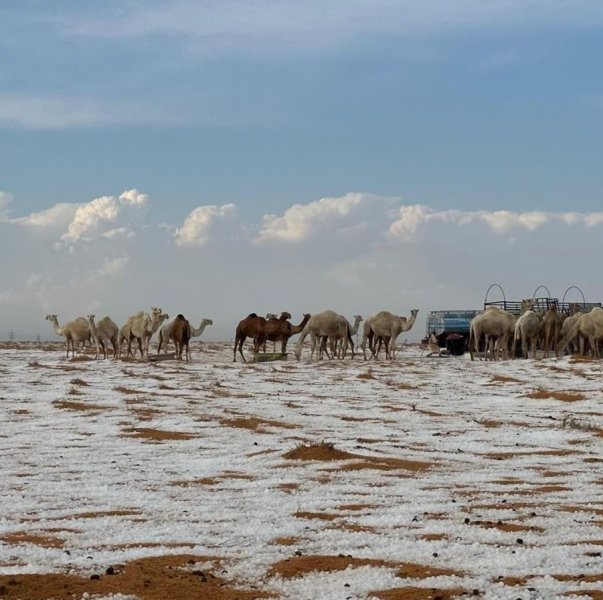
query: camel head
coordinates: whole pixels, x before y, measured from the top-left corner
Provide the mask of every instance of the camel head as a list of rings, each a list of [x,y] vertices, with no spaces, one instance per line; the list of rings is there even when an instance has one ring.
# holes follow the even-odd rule
[[[414,318],[418,314],[419,310],[420,309],[413,309],[411,310],[411,314]]]
[[[267,320],[270,319],[276,319],[278,318],[276,314],[272,313],[267,313],[265,317]],[[248,316],[258,316],[254,314],[256,313],[251,313],[253,314]]]
[[[94,314],[91,314],[87,315],[88,322],[89,321],[94,320],[95,316]]]
[[[151,309],[151,313],[153,316],[162,314],[162,309],[157,307],[152,307]]]
[[[282,321],[289,319],[291,319],[291,315],[289,312],[283,311],[280,316],[279,319]]]
[[[213,321],[210,319],[203,319],[202,324],[206,326],[213,325]]]
[[[47,315],[46,315],[45,319],[51,322],[57,321],[58,317],[56,314],[49,314]]]
[[[362,322],[363,321],[363,317],[360,315],[354,315],[354,319],[358,321],[358,323]]]

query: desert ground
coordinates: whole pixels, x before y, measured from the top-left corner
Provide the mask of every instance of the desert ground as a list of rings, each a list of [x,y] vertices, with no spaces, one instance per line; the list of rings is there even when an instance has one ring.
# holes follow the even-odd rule
[[[603,599],[603,394],[601,362],[570,357],[473,363],[467,357],[427,358],[417,346],[405,346],[394,361],[335,360],[252,363],[233,363],[231,344],[194,341],[191,363],[96,360],[88,353],[66,361],[62,344],[5,344],[0,347],[0,441],[2,452],[0,544],[0,598],[149,600],[194,599],[386,600],[475,598],[508,600]]]

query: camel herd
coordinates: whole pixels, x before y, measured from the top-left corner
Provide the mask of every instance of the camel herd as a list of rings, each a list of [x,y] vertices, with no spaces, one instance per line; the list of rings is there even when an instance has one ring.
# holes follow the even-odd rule
[[[172,319],[159,308],[152,307],[150,314],[142,311],[131,316],[120,329],[108,315],[95,323],[95,314],[77,318],[60,327],[56,314],[47,315],[45,319],[52,323],[55,333],[66,339],[66,357],[75,356],[76,349],[88,343],[94,343],[96,347],[96,358],[107,358],[107,350],[111,345],[114,358],[135,356],[138,349],[141,359],[148,358],[151,339],[154,333],[159,330],[157,353],[167,353],[170,341],[174,344],[176,358],[188,361],[190,357],[189,341],[192,337],[200,336],[206,327],[213,324],[212,319],[203,319],[198,328],[192,327],[187,319],[181,314]],[[252,312],[236,326],[233,359],[236,363],[237,350],[244,362],[243,345],[247,338],[253,339],[253,353],[266,352],[266,342],[280,343],[280,352],[286,354],[288,341],[293,335],[300,334],[295,350],[296,359],[301,359],[305,339],[310,335],[311,347],[310,358],[345,358],[349,348],[354,358],[354,347],[353,336],[357,334],[363,318],[355,314],[353,325],[343,316],[330,309],[313,315],[304,314],[301,322],[295,325],[290,322],[291,316],[290,312],[282,312],[279,317],[269,312],[264,318]],[[369,358],[377,359],[381,348],[385,348],[386,358],[395,358],[395,343],[400,333],[412,329],[419,310],[413,309],[410,317],[398,316],[382,310],[364,321],[362,345],[363,355],[367,360],[367,345],[370,352]]]
[[[360,315],[355,315],[353,325],[342,315],[329,309],[313,315],[305,314],[300,325],[293,325],[287,320],[292,317],[288,312],[284,312],[278,317],[271,315],[265,318],[252,313],[238,323],[236,330],[233,359],[236,363],[237,349],[243,361],[246,360],[242,351],[244,341],[248,338],[253,339],[253,350],[255,354],[265,347],[266,341],[281,342],[281,353],[285,354],[289,338],[298,333],[300,334],[295,351],[296,359],[301,359],[305,339],[310,335],[311,345],[310,358],[322,359],[325,355],[329,358],[345,358],[349,347],[354,358],[354,346],[353,337],[358,331],[360,323],[363,319]],[[384,344],[387,358],[395,358],[395,342],[401,332],[411,330],[419,310],[413,309],[409,318],[398,316],[386,311],[382,311],[366,319],[363,332],[362,346],[364,358],[367,359],[366,350],[367,342],[372,358],[377,358],[380,348]]]
[[[101,350],[104,358],[107,358],[107,348],[111,344],[115,358],[124,356],[124,345],[126,357],[134,356],[136,351],[131,348],[135,342],[142,358],[148,358],[149,347],[152,336],[169,317],[160,308],[152,307],[151,314],[141,311],[130,317],[120,329],[108,315],[95,323],[95,315],[88,315],[87,319],[82,316],[59,327],[57,315],[47,315],[45,319],[52,323],[55,333],[65,338],[68,359],[70,350],[74,358],[76,348],[88,342],[96,344],[96,358],[100,357]],[[183,315],[179,315],[162,326],[159,335],[158,353],[163,349],[167,354],[169,341],[174,342],[177,357],[181,359],[184,351],[186,360],[190,359],[189,338],[201,335],[207,325],[213,325],[212,319],[203,319],[199,327],[194,329]]]
[[[539,348],[546,359],[551,351],[557,356],[564,353],[568,346],[573,353],[589,354],[599,359],[599,344],[603,337],[603,308],[597,307],[586,313],[576,312],[572,314],[560,313],[556,305],[543,312],[535,312],[533,304],[530,300],[524,300],[522,304],[520,317],[516,317],[510,312],[492,305],[473,318],[470,324],[469,349],[472,361],[481,350],[486,360],[494,360],[516,356],[517,343],[521,343],[521,354],[525,359],[531,354],[534,359]]]

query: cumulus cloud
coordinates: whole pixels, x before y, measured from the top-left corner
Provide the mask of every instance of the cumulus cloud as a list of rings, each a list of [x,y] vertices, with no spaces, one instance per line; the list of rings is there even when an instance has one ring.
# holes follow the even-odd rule
[[[287,209],[282,216],[268,215],[263,216],[263,225],[254,243],[263,243],[271,241],[300,242],[309,239],[327,229],[335,235],[347,235],[358,231],[368,219],[373,219],[361,210],[371,205],[380,204],[379,208],[383,214],[390,199],[362,193],[349,193],[340,197],[323,198],[319,200],[305,204],[296,204]]]
[[[558,213],[538,211],[516,212],[504,210],[492,211],[464,211],[452,210],[438,211],[424,205],[409,205],[400,207],[395,219],[391,224],[388,231],[388,237],[408,241],[415,239],[421,228],[437,222],[451,224],[459,226],[484,224],[497,234],[509,234],[519,231],[525,231],[532,232],[548,224],[557,223],[563,223],[567,225],[581,225],[592,227],[603,224],[603,213]]]
[[[67,232],[60,237],[63,241],[74,242],[87,238],[92,231],[96,230],[101,222],[114,222],[121,211],[114,197],[105,196],[93,200],[77,208],[75,215],[72,221],[69,225]]]
[[[32,213],[28,216],[12,219],[11,222],[28,227],[44,229],[56,227],[57,228],[64,228],[71,222],[78,208],[78,204],[63,203],[59,203],[49,208],[40,211]]]
[[[140,192],[134,188],[133,189],[125,191],[119,196],[120,200],[125,203],[139,206],[147,203],[149,199],[148,195]]]
[[[216,222],[234,214],[237,209],[233,203],[222,205],[209,205],[197,207],[186,218],[181,227],[177,228],[174,234],[175,242],[177,246],[201,246],[207,243],[211,236],[211,232]]]

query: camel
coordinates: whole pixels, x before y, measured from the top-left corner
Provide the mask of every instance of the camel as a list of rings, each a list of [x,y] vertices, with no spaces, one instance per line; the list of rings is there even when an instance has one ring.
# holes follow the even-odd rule
[[[418,313],[418,309],[412,309],[410,318],[403,317],[394,315],[387,311],[382,311],[370,317],[370,327],[373,337],[372,357],[377,359],[377,355],[375,352],[375,343],[379,337],[383,338],[385,345],[387,359],[395,359],[395,345],[398,335],[403,331],[409,331],[414,324]]]
[[[88,315],[89,327],[96,346],[96,360],[99,356],[99,348],[102,348],[103,353],[105,360],[107,357],[107,347],[108,343],[112,344],[114,352],[114,358],[117,358],[118,354],[117,350],[119,330],[116,324],[107,315],[96,324],[94,320],[96,315]]]
[[[59,326],[57,315],[51,314],[45,316],[46,320],[50,321],[56,334],[64,337],[66,341],[66,347],[67,349],[66,358],[69,358],[70,347],[72,351],[72,357],[75,357],[76,344],[83,343],[90,339],[90,328],[87,320],[81,317],[67,323],[62,327]]]
[[[585,345],[585,337],[580,333],[579,328],[574,328],[574,324],[583,316],[583,313],[577,312],[569,315],[562,323],[560,331],[560,341],[557,347],[556,354],[564,353],[566,346],[571,345],[570,352],[575,353],[579,352],[582,355],[584,355]]]
[[[169,334],[169,330],[175,319],[173,319],[162,326],[159,332],[157,354],[161,352],[162,346],[165,354],[167,353],[170,339]],[[203,318],[198,328],[191,328],[190,334],[190,338],[200,336],[208,325],[213,325],[213,321],[211,319]]]
[[[556,306],[552,306],[545,313],[542,318],[543,344],[544,354],[544,358],[548,358],[549,350],[554,349],[557,355],[557,347],[559,339],[559,332],[562,324],[562,320]]]
[[[354,325],[351,325],[349,321],[347,323],[347,341],[351,351],[352,359],[355,355],[354,348],[353,336],[357,334],[360,323],[364,319],[359,315],[354,315]],[[328,339],[331,349],[331,353],[333,357],[337,356],[342,359],[345,358],[345,353],[343,356],[337,349],[339,339],[333,337],[329,339],[324,335],[321,341],[321,351],[327,353],[327,357],[329,357],[326,346]]]
[[[521,340],[522,354],[523,358],[529,358],[529,350],[528,346],[531,346],[532,352],[532,356],[536,358],[536,351],[537,343],[542,331],[542,323],[540,317],[532,310],[526,310],[516,321],[514,329],[514,338],[512,348],[512,356],[515,357],[516,346],[517,342]]]
[[[233,362],[236,362],[236,353],[238,349],[244,363],[246,361],[242,351],[243,345],[247,337],[251,337],[254,341],[253,352],[257,353],[262,346],[265,339],[266,319],[257,315],[256,313],[252,313],[238,323],[235,333],[235,343],[233,353]]]
[[[128,341],[127,352],[128,357],[131,353],[131,347],[132,341],[136,340],[141,354],[141,358],[148,357],[148,350],[153,333],[157,330],[163,321],[170,317],[164,313],[163,314],[161,309],[156,307],[152,307],[150,315],[141,311],[129,318],[126,323],[120,330],[119,336],[120,342],[120,355],[121,353],[121,347],[124,341]]]
[[[297,360],[300,360],[304,341],[309,333],[311,336],[311,359],[313,358],[315,350],[317,350],[317,358],[322,360],[321,344],[316,348],[318,342],[324,337],[342,339],[342,351],[344,356],[347,350],[348,338],[348,322],[345,317],[330,310],[327,310],[310,317],[303,329],[296,345],[295,353]]]
[[[592,356],[596,358],[600,358],[599,343],[603,338],[603,308],[595,307],[588,313],[580,315],[573,323],[570,330],[557,346],[557,352],[564,349],[568,342],[572,340],[579,334],[583,335],[588,341],[590,345]]]
[[[289,338],[301,332],[312,315],[308,314],[304,314],[302,320],[299,325],[292,325],[287,319],[292,317],[287,313],[282,313],[280,319],[269,319],[266,324],[266,340],[273,341],[274,344],[279,341],[281,342],[281,353],[285,354]],[[288,317],[283,318],[284,314]],[[265,350],[265,343],[264,345],[264,352]]]
[[[487,361],[490,352],[493,360],[497,360],[500,348],[502,348],[503,359],[508,358],[508,344],[510,337],[514,334],[515,321],[515,317],[510,313],[497,307],[490,306],[472,319],[470,325],[469,348],[472,361],[474,358],[474,354],[479,352],[479,344],[483,334],[485,338],[485,357]]]
[[[169,330],[169,337],[174,343],[176,350],[176,355],[179,360],[182,360],[182,355],[184,349],[185,351],[185,359],[187,363],[190,358],[189,342],[192,329],[188,320],[181,314],[179,314],[172,323]]]

